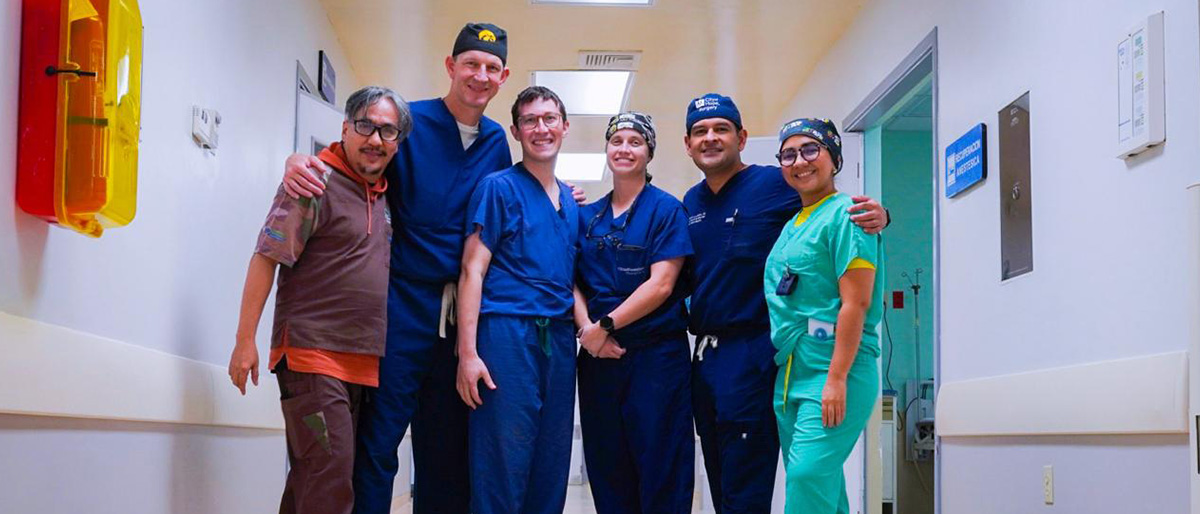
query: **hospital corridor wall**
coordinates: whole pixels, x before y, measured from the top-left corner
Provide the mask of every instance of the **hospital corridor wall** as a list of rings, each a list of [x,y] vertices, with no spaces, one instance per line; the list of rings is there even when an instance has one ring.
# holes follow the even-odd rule
[[[1013,2],[930,0],[881,0],[867,4],[845,34],[825,55],[780,120],[802,115],[845,120],[927,36],[936,38],[936,147],[938,154],[977,123],[987,123],[988,179],[954,198],[946,198],[941,180],[937,183],[940,310],[936,327],[941,346],[934,362],[939,374],[938,425],[939,505],[941,513],[1114,512],[1198,512],[1194,447],[1189,436],[1189,373],[1200,321],[1200,252],[1194,243],[1200,232],[1199,200],[1185,189],[1200,180],[1200,29],[1196,0]],[[1117,158],[1116,117],[1117,91],[1116,44],[1129,28],[1156,12],[1165,11],[1166,144],[1127,160]],[[1030,100],[1033,272],[1001,281],[998,133],[998,111],[1028,91]],[[1055,486],[1052,508],[1045,503],[1042,476],[1050,465]]]
[[[258,513],[276,511],[285,475],[285,445],[274,377],[263,368],[259,386],[241,398],[225,373],[236,327],[242,284],[255,241],[281,177],[283,160],[292,152],[297,60],[315,77],[318,51],[325,50],[338,72],[338,106],[359,85],[319,0],[139,1],[145,29],[138,204],[136,220],[95,240],[49,225],[20,211],[14,201],[21,1],[5,0],[0,6],[0,352],[0,513]],[[199,148],[191,139],[192,106],[220,111],[219,145],[212,153]],[[271,325],[270,307],[258,331],[260,354],[265,359]]]

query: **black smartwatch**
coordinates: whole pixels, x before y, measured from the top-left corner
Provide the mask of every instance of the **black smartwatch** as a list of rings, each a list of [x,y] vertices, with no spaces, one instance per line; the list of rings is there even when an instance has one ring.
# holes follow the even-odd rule
[[[615,331],[615,326],[614,321],[611,317],[606,315],[598,320],[598,325],[608,333],[610,334]]]

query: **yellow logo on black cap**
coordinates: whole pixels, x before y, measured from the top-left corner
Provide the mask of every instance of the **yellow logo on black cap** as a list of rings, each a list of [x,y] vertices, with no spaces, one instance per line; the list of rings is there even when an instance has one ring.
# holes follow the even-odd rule
[[[485,29],[479,32],[478,38],[483,41],[490,42],[496,42],[497,39],[494,33],[489,30]]]

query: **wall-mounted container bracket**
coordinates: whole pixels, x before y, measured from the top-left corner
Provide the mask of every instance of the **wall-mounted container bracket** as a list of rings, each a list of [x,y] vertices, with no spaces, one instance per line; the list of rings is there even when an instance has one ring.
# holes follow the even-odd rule
[[[22,9],[17,201],[24,212],[95,238],[105,229],[129,224],[135,215],[140,114],[142,43],[142,21],[136,0],[23,0]]]

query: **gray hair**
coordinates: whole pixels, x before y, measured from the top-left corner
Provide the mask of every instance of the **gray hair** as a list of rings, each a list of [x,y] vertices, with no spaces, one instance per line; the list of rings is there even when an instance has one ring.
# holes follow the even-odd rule
[[[399,141],[403,141],[410,134],[413,127],[413,120],[410,109],[406,101],[397,93],[391,89],[377,86],[366,86],[352,93],[346,102],[345,115],[347,121],[352,121],[368,108],[383,99],[388,99],[394,104],[399,112],[397,123],[400,131]]]

